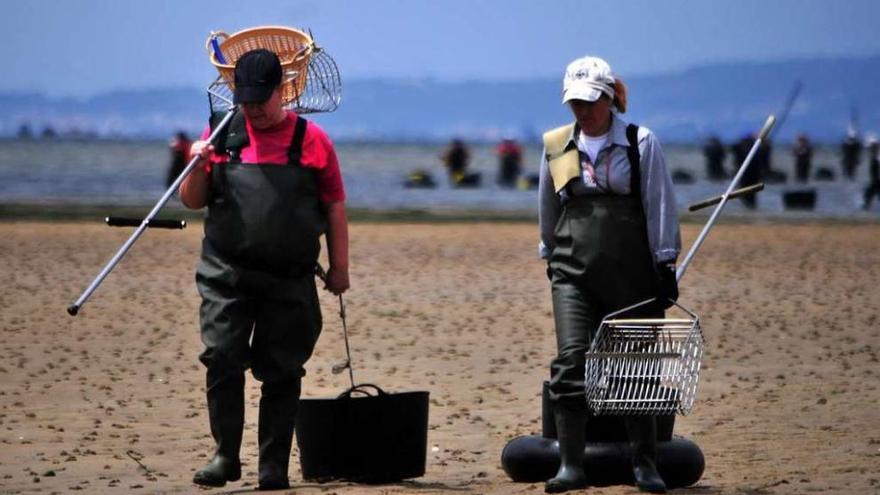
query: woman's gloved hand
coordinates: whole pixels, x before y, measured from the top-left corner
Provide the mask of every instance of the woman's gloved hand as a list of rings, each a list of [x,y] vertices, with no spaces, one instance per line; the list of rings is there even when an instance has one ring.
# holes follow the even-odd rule
[[[676,271],[674,262],[669,262],[665,263],[661,263],[657,265],[658,279],[658,294],[657,294],[659,306],[666,309],[672,306],[672,302],[677,300],[679,295],[678,285],[676,277]]]

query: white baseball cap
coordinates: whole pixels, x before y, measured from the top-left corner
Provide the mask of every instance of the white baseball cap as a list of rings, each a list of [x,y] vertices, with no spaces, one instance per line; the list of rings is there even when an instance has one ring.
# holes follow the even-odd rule
[[[599,57],[586,56],[575,60],[567,66],[563,82],[562,104],[566,103],[571,100],[582,100],[590,102],[597,101],[603,93],[607,95],[613,100],[615,94],[613,85],[615,78],[608,63]]]

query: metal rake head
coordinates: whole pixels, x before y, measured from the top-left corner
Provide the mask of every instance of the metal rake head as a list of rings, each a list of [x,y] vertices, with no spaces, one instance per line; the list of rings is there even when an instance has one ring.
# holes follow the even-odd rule
[[[687,415],[693,407],[703,351],[703,339],[698,316],[676,303],[688,316],[683,318],[618,318],[619,311],[604,319],[586,355],[585,383],[587,398],[591,408],[597,414],[611,414],[632,415],[645,414],[658,415],[679,413]]]

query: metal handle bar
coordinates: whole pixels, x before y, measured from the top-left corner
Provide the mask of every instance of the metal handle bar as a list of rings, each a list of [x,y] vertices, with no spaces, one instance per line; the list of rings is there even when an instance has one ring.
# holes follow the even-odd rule
[[[338,294],[339,306],[339,314],[342,322],[344,339],[346,354],[346,361],[339,365],[335,365],[332,370],[333,374],[337,374],[343,372],[347,367],[352,389],[356,388],[353,375],[353,370],[351,362],[351,357],[346,320],[346,307],[342,294]],[[323,282],[327,283],[327,274],[320,263],[316,263],[315,270],[316,276]]]
[[[731,199],[752,193],[758,192],[764,189],[764,183],[758,183],[738,189],[728,194],[727,198]],[[699,210],[718,203],[722,200],[723,196],[719,195],[698,202],[690,205],[687,209],[692,212]]]
[[[148,222],[148,227],[152,228],[173,229],[182,229],[186,227],[186,220],[166,219],[153,219]],[[136,218],[118,217],[106,217],[105,222],[108,226],[115,227],[136,227],[140,225],[141,220]]]

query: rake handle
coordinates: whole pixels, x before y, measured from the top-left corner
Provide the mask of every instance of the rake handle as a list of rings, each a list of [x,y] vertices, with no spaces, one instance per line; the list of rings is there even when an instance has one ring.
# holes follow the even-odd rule
[[[771,114],[765,122],[758,136],[745,159],[716,207],[713,211],[709,219],[685,257],[684,261],[678,266],[676,273],[676,279],[680,282],[686,272],[688,266],[692,260],[696,252],[702,244],[727,202],[731,193],[738,184],[752,160],[758,149],[773,127],[776,121],[775,116]]]
[[[75,316],[91,295],[106,277],[115,267],[132,246],[145,231],[153,219],[170,199],[183,181],[195,167],[202,157],[197,155],[193,157],[186,167],[170,186],[146,217],[142,220],[137,228],[110,260],[75,302],[67,308],[68,315]],[[208,141],[213,142],[231,120],[236,111],[229,111],[209,137]]]

